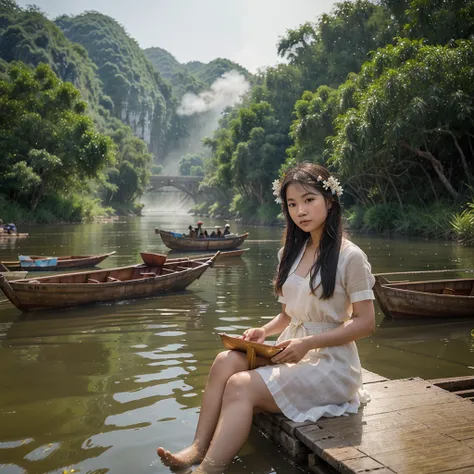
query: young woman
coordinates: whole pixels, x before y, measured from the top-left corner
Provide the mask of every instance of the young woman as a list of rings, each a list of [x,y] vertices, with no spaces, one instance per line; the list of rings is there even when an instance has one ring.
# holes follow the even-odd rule
[[[336,416],[356,412],[361,402],[367,402],[368,398],[362,386],[361,366],[354,340],[373,334],[375,323],[372,288],[374,281],[368,261],[362,250],[342,237],[340,197],[342,189],[337,180],[323,167],[309,163],[304,163],[289,170],[281,181],[274,182],[274,190],[286,218],[284,246],[279,253],[279,265],[274,287],[283,305],[281,313],[263,327],[247,329],[242,337],[249,341],[264,342],[266,337],[281,333],[276,346],[284,349],[270,361],[258,358],[257,369],[249,370],[245,354],[235,351],[227,351],[219,354],[211,367],[194,440],[192,445],[174,455],[160,447],[157,453],[167,466],[184,467],[200,463],[195,472],[221,472],[239,451],[248,437],[254,413],[261,411],[284,414],[293,421],[315,421],[324,416]]]

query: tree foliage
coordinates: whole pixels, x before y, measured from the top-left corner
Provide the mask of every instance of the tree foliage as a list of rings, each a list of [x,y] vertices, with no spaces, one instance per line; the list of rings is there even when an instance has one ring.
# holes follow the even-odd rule
[[[34,71],[19,63],[12,63],[8,69],[8,80],[0,80],[0,154],[3,158],[0,163],[1,193],[9,199],[35,210],[41,200],[47,196],[71,194],[85,189],[89,180],[96,178],[107,165],[113,163],[112,144],[109,138],[96,132],[92,120],[85,115],[85,104],[81,98],[80,92],[69,83],[61,82],[47,64],[39,65]]]

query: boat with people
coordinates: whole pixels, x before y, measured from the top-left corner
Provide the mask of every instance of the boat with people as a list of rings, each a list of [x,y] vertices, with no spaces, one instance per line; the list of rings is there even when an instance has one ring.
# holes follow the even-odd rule
[[[161,265],[149,265],[145,263],[123,267],[92,271],[79,272],[19,280],[7,281],[2,275],[0,279],[0,288],[11,302],[19,309],[23,311],[29,311],[66,308],[94,303],[124,300],[158,295],[166,292],[183,290],[200,277],[214,262],[220,256],[218,252],[206,261],[183,259],[173,259],[168,262],[165,255]]]
[[[46,271],[50,271],[70,269],[94,267],[116,252],[111,252],[97,255],[79,256],[19,256],[19,260],[15,261],[3,261],[1,263],[10,270]]]
[[[386,276],[391,275],[421,273],[438,273],[438,271],[431,272],[416,272],[375,274],[375,281],[374,292],[379,305],[385,316],[393,318],[415,318],[419,317],[432,318],[447,318],[474,317],[474,278],[438,279],[419,281],[389,281]]]
[[[191,238],[185,234],[174,232],[161,230],[156,228],[154,233],[159,234],[164,244],[169,248],[173,250],[200,251],[207,251],[228,250],[235,249],[241,245],[249,235],[249,232],[239,235],[231,234],[215,238]]]

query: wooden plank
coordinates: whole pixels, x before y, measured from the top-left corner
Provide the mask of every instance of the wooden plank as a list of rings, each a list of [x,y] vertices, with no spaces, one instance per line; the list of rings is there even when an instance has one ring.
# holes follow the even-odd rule
[[[418,393],[428,393],[426,389],[432,389],[429,391],[434,394],[445,395],[446,391],[422,380],[423,379],[401,379],[403,380],[390,381],[371,384],[367,389],[372,400],[377,398],[388,397],[393,397],[405,395],[412,395]]]
[[[436,394],[432,393],[420,393],[412,395],[404,395],[396,397],[388,397],[371,400],[369,404],[361,409],[365,415],[369,415],[394,412],[401,410],[423,406],[433,406],[442,405],[455,402],[458,398],[448,392],[445,394]]]
[[[428,446],[435,445],[439,446],[446,445],[458,444],[454,439],[426,428],[420,429],[411,429],[408,427],[402,427],[389,430],[370,433],[366,433],[362,436],[360,434],[350,434],[341,439],[351,446],[368,455],[378,459],[380,454],[403,451],[409,448],[416,448],[421,451]]]
[[[362,369],[362,379],[364,384],[371,384],[376,382],[380,382],[387,381],[388,379],[378,374],[369,371],[363,368]]]
[[[341,417],[339,419],[319,421],[318,425],[338,434],[340,436],[346,436],[355,433],[364,433],[384,431],[390,430],[396,428],[407,427],[411,427],[415,429],[425,429],[426,425],[418,422],[414,422],[410,417],[404,417],[398,412],[388,413],[359,417],[352,416],[348,417]]]
[[[473,436],[474,405],[466,400],[460,398],[421,379],[407,379],[396,381],[387,381],[371,384],[368,388],[372,398],[368,405],[359,410],[358,414],[345,417],[322,419],[318,421],[319,431],[313,430],[313,436],[319,437],[320,441],[314,441],[314,451],[323,459],[340,472],[354,473],[367,471],[380,473],[384,471],[410,474],[436,472],[447,469],[464,469],[471,465],[471,458],[474,452],[470,444]]]
[[[462,377],[457,377],[447,378],[433,379],[429,380],[429,382],[441,388],[446,390],[451,391],[465,390],[474,388],[474,376],[466,376]]]
[[[359,458],[346,460],[341,466],[340,472],[345,473],[361,473],[359,472],[370,473],[376,471],[378,474],[382,469],[386,467],[380,463],[372,458],[367,456]]]
[[[400,451],[384,453],[377,455],[377,460],[400,474],[412,474],[437,473],[457,469],[461,469],[474,467],[474,450],[457,442],[441,445],[433,444],[425,445],[423,449],[418,447],[413,447]]]
[[[367,405],[360,408],[357,414],[332,418],[322,418],[316,423],[293,423],[281,415],[271,417],[273,429],[277,429],[288,437],[290,433],[298,440],[298,452],[305,453],[299,446],[303,445],[310,450],[308,466],[313,473],[322,474],[329,468],[341,473],[350,474],[366,473],[379,474],[422,474],[448,472],[461,474],[474,473],[474,405],[468,399],[459,397],[427,381],[418,378],[390,381],[367,372],[369,381],[368,390],[372,399]]]
[[[437,471],[438,473],[457,474],[472,474],[473,472],[473,468],[471,467],[466,467],[468,468],[463,468],[445,471]]]

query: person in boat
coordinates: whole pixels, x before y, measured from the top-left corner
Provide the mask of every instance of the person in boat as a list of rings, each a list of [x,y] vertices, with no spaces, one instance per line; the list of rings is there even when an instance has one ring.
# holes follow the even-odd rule
[[[207,239],[208,237],[209,239],[209,236],[207,230],[204,230],[203,237]]]
[[[223,233],[224,237],[225,235],[229,235],[230,233],[230,224],[226,223],[225,226],[225,228]]]
[[[221,238],[223,236],[222,232],[219,227],[216,226],[216,236],[217,238]]]
[[[196,230],[195,228],[196,235],[198,238],[202,238],[204,237],[204,233],[202,227],[203,223],[202,221],[198,221],[196,225],[197,225]]]
[[[3,222],[2,218],[1,220],[0,218],[0,234],[3,233],[4,233]]]
[[[16,225],[14,223],[10,223],[2,226],[3,230],[3,232],[10,234],[17,234],[18,232]]]
[[[191,224],[188,228],[189,230],[188,236],[191,238],[196,238],[196,232]]]
[[[216,232],[213,230],[210,235],[210,238],[216,238],[217,236]]]
[[[282,247],[278,253],[279,262],[273,288],[283,306],[279,315],[262,326],[248,329],[241,336],[244,340],[262,343],[270,336],[280,334],[275,347],[283,349],[270,360],[257,357],[257,367],[251,371],[245,352],[225,351],[218,354],[211,368],[203,398],[196,432],[191,446],[173,454],[161,447],[156,451],[163,463],[174,468],[183,468],[196,464],[200,465],[194,473],[222,472],[240,450],[249,433],[254,412],[284,413],[293,422],[316,421],[323,416],[339,416],[357,412],[360,404],[370,400],[362,385],[362,371],[355,340],[372,335],[375,327],[374,294],[372,290],[375,280],[365,253],[357,246],[343,237],[342,230],[340,197],[343,191],[337,179],[324,167],[311,163],[302,163],[287,171],[285,175],[274,183],[276,201],[281,204],[286,223]]]

